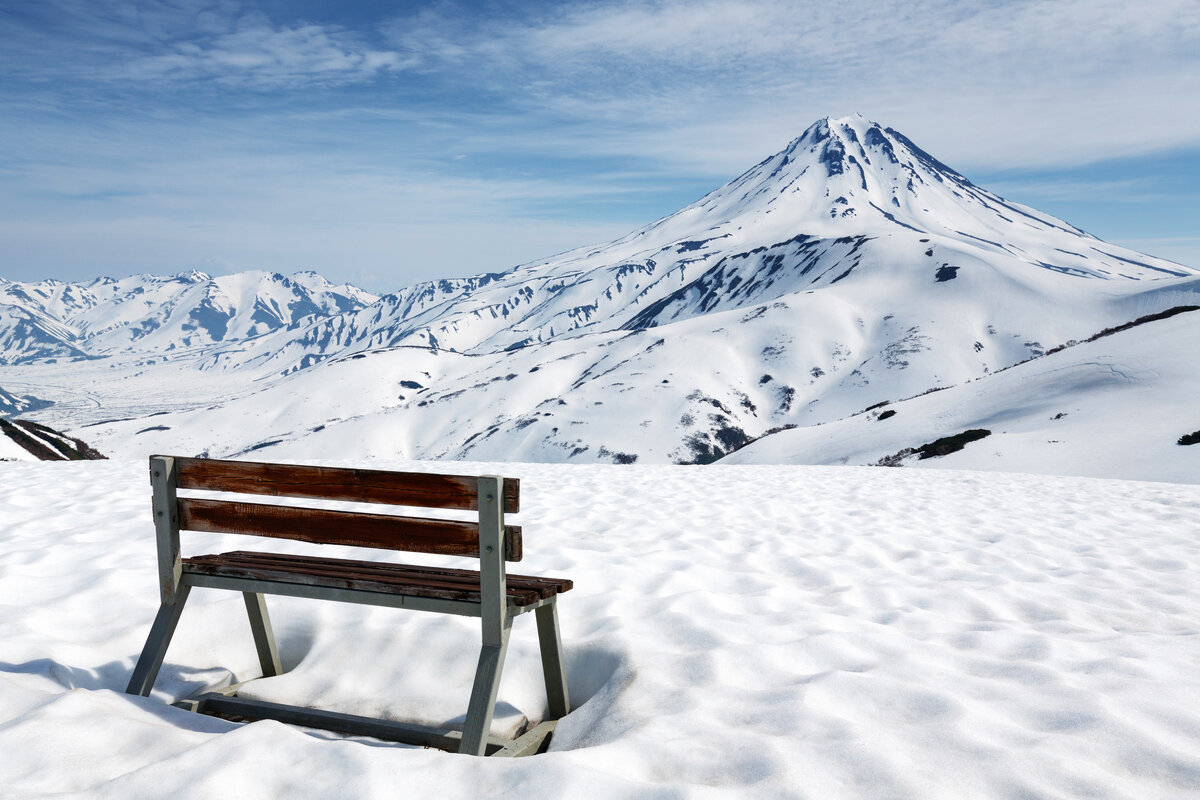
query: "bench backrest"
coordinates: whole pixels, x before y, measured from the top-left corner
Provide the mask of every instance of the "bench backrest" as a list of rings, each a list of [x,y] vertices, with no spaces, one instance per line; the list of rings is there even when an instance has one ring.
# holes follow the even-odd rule
[[[521,527],[503,524],[503,514],[519,512],[519,479],[490,476],[468,476],[295,465],[151,455],[150,466],[164,595],[173,594],[179,573],[179,530],[253,535],[311,542],[484,558],[489,562],[494,555],[481,554],[481,535],[499,539],[499,560],[518,561],[522,558]],[[178,496],[178,489],[214,491],[304,499],[361,502],[434,509],[479,511],[479,522],[247,502]]]
[[[184,530],[255,535],[312,542],[463,556],[479,556],[479,524],[475,522],[352,511],[337,511],[289,505],[280,505],[178,497],[179,528]],[[347,501],[438,509],[478,511],[479,507],[479,477],[174,457],[177,488],[308,499]],[[505,559],[509,561],[522,560],[521,527],[507,524],[504,528]],[[509,514],[519,512],[519,479],[505,478],[503,482],[503,510]]]

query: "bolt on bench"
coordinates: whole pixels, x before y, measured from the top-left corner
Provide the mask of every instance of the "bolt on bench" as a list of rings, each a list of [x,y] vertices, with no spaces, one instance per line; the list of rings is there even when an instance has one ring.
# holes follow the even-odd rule
[[[463,732],[448,730],[237,697],[237,685],[178,703],[198,712],[249,720],[262,719],[479,755],[516,756],[538,752],[552,732],[556,721],[570,711],[556,607],[557,595],[572,588],[572,581],[505,574],[505,562],[522,560],[521,527],[504,524],[504,514],[519,511],[519,480],[494,476],[467,476],[319,467],[161,456],[149,458],[159,565],[161,605],[126,692],[146,697],[150,693],[191,588],[198,586],[242,592],[264,677],[283,673],[263,594],[285,595],[480,617],[483,639]],[[550,718],[511,741],[488,735],[513,619],[529,610],[535,612]],[[472,557],[479,559],[479,571],[246,551],[181,558],[180,530],[241,534],[309,542]],[[476,522],[178,496],[179,489],[421,507],[433,509],[479,511]]]

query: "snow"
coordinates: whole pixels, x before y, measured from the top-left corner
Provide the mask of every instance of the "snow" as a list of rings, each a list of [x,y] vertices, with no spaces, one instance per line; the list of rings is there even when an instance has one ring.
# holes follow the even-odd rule
[[[0,460],[7,461],[12,461],[35,460],[35,457],[9,437],[0,432]]]
[[[61,405],[37,412],[39,418],[76,436],[112,458],[160,451],[265,459],[350,458],[365,460],[404,458],[545,461],[613,460],[617,454],[636,455],[638,464],[689,460],[695,456],[688,443],[720,424],[754,438],[789,423],[798,428],[766,436],[725,458],[734,463],[868,464],[901,450],[973,428],[992,429],[993,436],[946,458],[910,462],[908,466],[961,468],[1200,483],[1200,447],[1177,447],[1177,437],[1200,428],[1195,406],[1200,377],[1193,365],[1200,346],[1200,311],[1146,324],[1001,371],[991,371],[1026,352],[1027,340],[971,320],[970,298],[953,300],[966,335],[958,348],[939,319],[914,332],[890,319],[860,328],[852,322],[856,308],[849,298],[800,306],[772,303],[756,312],[726,311],[642,331],[567,339],[487,357],[403,346],[324,362],[312,368],[245,388],[220,371],[186,370],[182,362],[132,370],[106,361],[15,368],[28,382],[5,384],[43,397],[54,386]],[[854,358],[864,339],[894,343],[868,364]],[[859,412],[884,400],[897,415],[885,421]],[[819,334],[806,336],[796,327],[797,316]],[[949,388],[923,396],[934,384]]]
[[[1200,393],[1200,379],[1195,354],[1200,351],[1200,311],[1192,311],[1068,348],[970,382],[821,425],[806,426],[767,436],[726,457],[726,463],[871,464],[900,451],[971,429],[989,429],[993,435],[950,455],[926,460],[907,459],[904,466],[937,469],[968,469],[1123,478],[1200,484],[1200,446],[1178,446],[1178,438],[1200,427],[1196,398]],[[888,409],[895,415],[881,419],[878,415]]]
[[[254,270],[214,278],[196,270],[169,277],[137,275],[120,279],[100,278],[83,284],[49,280],[30,283],[4,282],[0,295],[0,361],[18,363],[31,357],[110,354],[134,352],[159,354],[182,349],[195,349],[226,340],[245,340],[290,325],[316,314],[324,316],[358,308],[378,298],[348,284],[338,287],[309,272],[289,277]],[[32,324],[40,330],[32,343],[20,335]],[[22,317],[33,321],[21,327]]]
[[[1200,486],[995,473],[788,466],[622,467],[521,464],[454,464],[462,472],[497,472],[522,479],[526,557],[513,571],[573,578],[576,587],[559,602],[574,711],[560,723],[549,753],[506,763],[299,731],[270,721],[240,726],[171,708],[166,700],[256,675],[256,661],[239,596],[195,589],[151,699],[122,693],[157,606],[155,557],[144,459],[83,463],[0,463],[0,795],[7,797],[274,797],[385,796],[952,798],[1070,797],[1186,798],[1200,791]],[[464,713],[479,636],[469,619],[270,597],[286,675],[249,684],[257,696],[442,724]],[[504,725],[545,714],[532,620],[519,619],[500,691]],[[185,553],[273,544],[204,534],[185,534]],[[449,465],[398,461],[371,465],[446,471]]]

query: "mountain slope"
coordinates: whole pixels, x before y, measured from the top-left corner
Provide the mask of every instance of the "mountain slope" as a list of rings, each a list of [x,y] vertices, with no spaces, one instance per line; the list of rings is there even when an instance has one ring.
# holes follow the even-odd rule
[[[78,345],[78,336],[76,331],[39,310],[8,303],[0,303],[0,365],[15,364],[47,360],[88,358],[87,354]],[[1,291],[13,284],[2,284]]]
[[[29,420],[18,420],[14,422],[0,417],[0,460],[9,461],[19,460],[63,461],[98,460],[106,458],[83,441]]]
[[[0,387],[0,416],[14,416],[45,407],[48,403],[32,396],[19,396],[9,392]]]
[[[395,348],[334,360],[297,373],[219,407],[103,425],[88,430],[88,438],[106,452],[132,454],[175,448],[186,452],[291,459],[347,457],[609,462],[622,463],[707,462],[737,449],[724,460],[734,463],[873,463],[885,455],[972,427],[995,427],[998,420],[1014,420],[982,445],[1005,441],[1007,457],[994,459],[990,467],[1033,471],[1043,457],[1035,436],[1063,441],[1062,431],[1072,430],[1073,444],[1050,447],[1060,457],[1043,462],[1045,471],[1164,480],[1200,480],[1199,454],[1173,444],[1178,437],[1200,427],[1188,414],[1198,388],[1189,355],[1200,342],[1200,314],[1192,313],[1044,356],[1006,370],[904,402],[894,402],[915,392],[885,394],[899,383],[879,384],[879,394],[866,395],[843,351],[828,352],[826,339],[796,339],[792,309],[782,302],[750,313],[726,312],[652,330],[576,338],[487,357],[416,348]],[[896,417],[877,421],[881,409],[858,415],[866,406],[889,400]],[[856,326],[834,329],[835,309],[826,321],[832,334],[849,341]],[[1154,435],[1150,434],[1140,409],[1153,409]],[[1136,376],[1118,393],[1112,375]],[[1022,419],[1033,435],[1020,438],[1012,426]],[[962,454],[920,466],[955,465]],[[815,449],[803,443],[824,438],[831,442]],[[1097,403],[1102,410],[1084,415],[1082,409]],[[1052,418],[1061,411],[1072,418],[1066,423]],[[771,435],[788,424],[802,427]]]
[[[50,280],[31,283],[7,282],[0,284],[0,357],[11,363],[54,357],[58,358],[109,355],[119,353],[166,353],[237,342],[301,323],[308,318],[354,312],[377,298],[350,285],[335,286],[313,272],[298,273],[290,278],[277,274],[250,272],[214,277],[194,271],[170,277],[142,275],[119,279],[101,278],[82,284]]]
[[[1179,438],[1200,428],[1200,416],[1194,399],[1200,395],[1200,375],[1195,368],[1195,353],[1200,352],[1200,311],[1192,311],[1075,346],[944,391],[900,401],[820,426],[803,427],[768,436],[724,458],[721,463],[872,464],[898,452],[970,429],[989,430],[991,435],[947,456],[920,460],[913,456],[899,460],[903,465],[922,468],[977,469],[1100,477],[1134,477],[1144,480],[1200,482],[1200,447],[1177,445]]]

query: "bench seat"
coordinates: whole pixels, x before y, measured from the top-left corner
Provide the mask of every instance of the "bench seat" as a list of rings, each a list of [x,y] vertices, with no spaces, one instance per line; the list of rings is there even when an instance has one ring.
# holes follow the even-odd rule
[[[480,572],[471,570],[420,566],[391,563],[245,551],[195,556],[182,559],[183,572],[223,577],[263,580],[410,596],[480,603]],[[527,606],[572,589],[572,580],[517,575],[508,573],[506,589],[509,603],[520,607]]]

